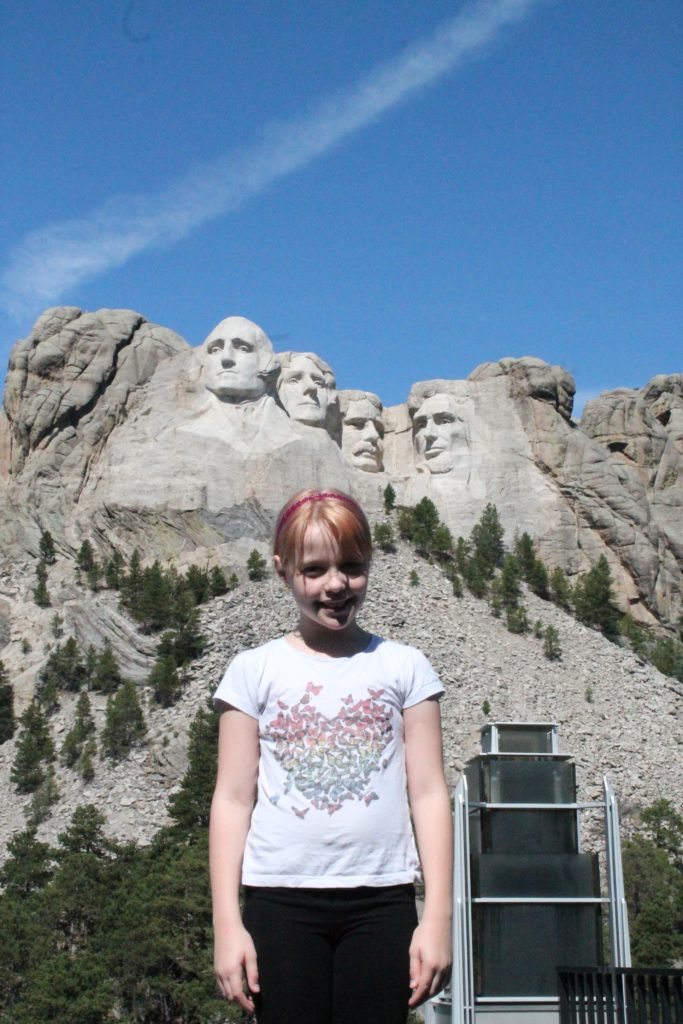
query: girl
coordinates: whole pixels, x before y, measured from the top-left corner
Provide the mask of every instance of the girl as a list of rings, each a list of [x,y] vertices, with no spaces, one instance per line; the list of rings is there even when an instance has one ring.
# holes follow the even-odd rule
[[[438,696],[444,691],[431,665],[418,650],[368,634],[357,621],[367,590],[372,544],[368,522],[356,501],[339,490],[308,491],[297,493],[282,509],[275,530],[274,565],[298,605],[299,627],[291,634],[236,656],[215,694],[220,710],[219,766],[210,823],[210,859],[215,931],[215,972],[221,993],[264,1024],[405,1024],[407,1012],[443,987],[451,962],[451,819],[449,797],[443,774]],[[425,912],[417,925],[413,886],[418,866],[406,795],[406,782],[425,883]],[[243,919],[239,907],[240,881],[244,887]]]

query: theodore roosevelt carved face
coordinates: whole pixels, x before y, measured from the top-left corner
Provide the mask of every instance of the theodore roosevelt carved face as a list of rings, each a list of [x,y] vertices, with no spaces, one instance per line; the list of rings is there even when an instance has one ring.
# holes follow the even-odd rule
[[[279,355],[281,370],[277,386],[278,395],[281,405],[292,419],[311,426],[324,428],[328,426],[333,406],[336,402],[336,383],[334,375],[330,367],[314,353],[287,352]]]
[[[446,473],[453,469],[458,448],[467,444],[466,424],[457,400],[452,395],[442,393],[426,398],[417,408],[413,417],[413,436],[415,448],[418,458],[418,467],[425,468],[433,474]]]
[[[220,322],[211,332],[202,347],[203,377],[205,387],[222,401],[236,404],[255,401],[266,393],[270,376],[277,368],[278,364],[273,354],[272,346],[267,336],[257,325],[242,317],[230,317]]]
[[[342,450],[352,464],[357,468],[367,472],[378,472],[383,470],[383,445],[384,429],[382,419],[382,403],[377,396],[369,392],[346,392],[342,415]]]

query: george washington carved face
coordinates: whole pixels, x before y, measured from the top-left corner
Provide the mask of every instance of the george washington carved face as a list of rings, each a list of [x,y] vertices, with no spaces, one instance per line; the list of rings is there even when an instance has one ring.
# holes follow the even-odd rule
[[[269,339],[257,325],[242,317],[231,317],[224,320],[213,329],[204,343],[202,353],[204,386],[223,401],[234,403],[254,401],[266,393],[269,375],[277,365]]]

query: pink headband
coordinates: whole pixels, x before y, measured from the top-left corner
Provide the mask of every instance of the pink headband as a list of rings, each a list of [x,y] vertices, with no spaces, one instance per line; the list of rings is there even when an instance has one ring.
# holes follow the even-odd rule
[[[329,498],[333,498],[343,502],[352,507],[362,512],[361,508],[355,500],[345,495],[335,492],[324,491],[320,492],[315,492],[303,497],[287,507],[281,514],[276,527],[275,536],[276,541],[284,524],[297,509],[305,504],[318,501]]]

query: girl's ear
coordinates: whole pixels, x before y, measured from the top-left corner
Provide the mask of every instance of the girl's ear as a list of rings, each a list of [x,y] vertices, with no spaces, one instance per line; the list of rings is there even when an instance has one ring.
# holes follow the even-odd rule
[[[276,572],[281,579],[286,580],[286,573],[283,567],[281,559],[279,555],[274,555],[273,559]]]

